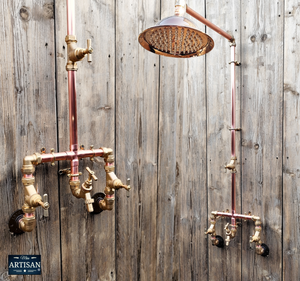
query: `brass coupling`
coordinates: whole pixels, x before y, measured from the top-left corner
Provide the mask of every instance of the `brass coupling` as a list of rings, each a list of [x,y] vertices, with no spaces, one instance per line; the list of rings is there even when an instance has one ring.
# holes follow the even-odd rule
[[[226,165],[225,164],[225,169],[227,169],[231,171],[231,173],[235,173],[237,172],[236,169],[236,163],[237,159],[236,157],[232,157],[230,163]]]
[[[27,232],[31,232],[35,229],[36,225],[35,210],[35,209],[36,208],[28,206],[26,203],[22,206],[22,211],[24,212],[24,216],[23,217],[19,222],[19,227],[22,231]]]

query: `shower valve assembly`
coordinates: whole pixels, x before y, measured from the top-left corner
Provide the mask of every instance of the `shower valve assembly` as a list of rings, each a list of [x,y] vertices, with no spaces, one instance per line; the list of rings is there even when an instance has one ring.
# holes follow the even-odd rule
[[[76,72],[78,69],[77,62],[82,60],[86,55],[89,63],[92,61],[92,53],[91,40],[87,40],[87,48],[78,48],[75,33],[75,0],[67,0],[67,31],[66,42],[68,46],[67,51],[68,58],[66,68],[68,75],[69,116],[70,142],[70,151],[55,153],[53,148],[50,153],[46,154],[46,149],[42,148],[41,153],[35,153],[24,158],[22,169],[23,176],[22,181],[24,188],[24,203],[21,210],[16,211],[11,217],[9,221],[9,229],[12,234],[20,234],[33,231],[36,225],[35,209],[40,206],[44,209],[44,218],[49,216],[48,210],[49,206],[47,193],[42,198],[35,187],[35,179],[34,174],[36,166],[43,163],[50,163],[54,167],[56,161],[70,161],[70,168],[58,171],[60,175],[66,174],[69,178],[69,183],[72,195],[79,199],[81,198],[85,200],[87,211],[91,213],[97,214],[104,210],[112,210],[114,201],[114,193],[116,189],[123,188],[130,191],[129,178],[126,185],[121,182],[114,173],[114,157],[112,149],[102,147],[95,150],[92,145],[89,150],[84,150],[83,146],[79,147],[78,143],[77,120],[76,83]],[[79,160],[89,157],[92,162],[96,157],[100,157],[104,158],[106,175],[106,187],[104,193],[97,193],[91,197],[92,185],[93,181],[97,181],[98,179],[93,171],[87,167],[88,177],[81,186],[79,178],[82,174],[79,170]]]
[[[231,113],[232,119],[230,131],[231,135],[231,161],[224,167],[231,172],[232,182],[231,186],[232,198],[232,213],[215,211],[211,213],[211,224],[206,233],[211,235],[212,244],[218,247],[224,247],[224,239],[220,236],[216,235],[215,225],[219,217],[231,218],[231,224],[228,223],[225,227],[226,238],[225,243],[228,246],[230,242],[236,235],[238,227],[236,221],[238,219],[254,221],[256,233],[251,238],[251,242],[256,243],[256,253],[262,256],[266,256],[270,253],[268,246],[262,243],[260,236],[262,223],[260,218],[256,216],[236,214],[236,166],[237,160],[235,147],[236,139],[236,132],[242,130],[236,127],[235,121],[236,111],[236,80],[235,67],[241,65],[235,58],[235,51],[236,45],[235,38],[190,8],[185,2],[185,0],[175,0],[175,15],[162,20],[155,26],[147,29],[139,35],[139,43],[147,50],[160,55],[179,58],[185,58],[199,56],[206,54],[212,50],[214,46],[214,42],[211,37],[197,29],[196,25],[191,21],[184,17],[185,12],[226,38],[230,42],[231,54],[230,66],[231,70]]]

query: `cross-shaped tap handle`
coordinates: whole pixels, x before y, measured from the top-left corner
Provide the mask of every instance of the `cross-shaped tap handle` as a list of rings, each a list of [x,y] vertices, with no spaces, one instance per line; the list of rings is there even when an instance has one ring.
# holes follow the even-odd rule
[[[97,181],[98,178],[96,177],[94,171],[93,171],[88,167],[86,167],[87,172],[88,170],[89,176],[89,180],[93,180],[92,179],[95,181]]]

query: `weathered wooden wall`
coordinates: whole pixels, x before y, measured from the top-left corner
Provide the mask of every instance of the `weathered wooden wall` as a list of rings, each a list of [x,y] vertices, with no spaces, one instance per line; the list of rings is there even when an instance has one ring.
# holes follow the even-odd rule
[[[211,246],[210,239],[203,234],[209,225],[210,211],[230,209],[231,203],[230,174],[224,170],[224,164],[230,160],[230,50],[228,41],[207,28],[208,34],[215,40],[215,47],[206,57],[179,59],[160,57],[144,50],[137,42],[139,33],[165,17],[173,14],[173,3],[166,0],[146,0],[132,1],[96,0],[76,1],[76,33],[79,45],[85,46],[87,38],[91,38],[94,50],[93,63],[80,62],[77,77],[79,142],[87,147],[91,145],[111,147],[115,150],[117,175],[123,180],[130,177],[133,183],[130,194],[123,190],[117,192],[115,210],[97,215],[87,214],[84,203],[71,195],[66,177],[57,176],[58,169],[69,166],[67,161],[53,167],[47,164],[37,167],[36,179],[40,193],[48,193],[51,206],[49,219],[44,219],[41,209],[37,211],[37,227],[33,232],[14,237],[9,232],[7,223],[11,214],[23,204],[22,174],[20,170],[24,156],[38,151],[42,146],[60,151],[68,150],[68,110],[66,60],[66,0],[2,0],[0,6],[1,23],[0,32],[1,51],[0,62],[1,111],[0,118],[0,150],[2,171],[0,175],[0,280],[139,281],[211,281],[232,280],[255,281],[259,280],[293,281],[300,279],[299,219],[300,211],[300,100],[300,57],[297,51],[300,38],[300,5],[298,1],[244,0],[188,0],[188,5],[236,37],[237,45],[237,59],[243,63],[237,70],[237,125],[243,128],[238,134],[237,210],[242,213],[250,211],[263,219],[262,239],[270,248],[270,255],[266,258],[255,255],[255,251],[248,241],[254,230],[253,222],[243,222],[235,239],[228,248],[221,249]],[[8,276],[8,254],[42,254],[42,276]],[[104,187],[103,163],[93,163],[84,159],[80,165],[81,172],[88,166],[95,170],[99,179],[94,188],[94,192],[102,191]],[[224,238],[225,219],[217,224],[217,230]],[[199,22],[200,29],[207,30]]]

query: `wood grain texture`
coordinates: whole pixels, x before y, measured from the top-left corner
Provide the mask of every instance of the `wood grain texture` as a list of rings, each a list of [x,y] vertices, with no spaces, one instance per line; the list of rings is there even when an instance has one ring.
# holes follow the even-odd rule
[[[207,86],[207,126],[208,130],[207,139],[208,186],[208,219],[212,211],[231,211],[231,173],[225,170],[224,166],[231,161],[231,137],[229,129],[231,128],[231,74],[229,62],[231,61],[231,49],[228,40],[224,38],[212,30],[208,28],[207,33],[212,37],[215,42],[215,47],[207,56],[206,74]],[[237,234],[228,247],[222,248],[218,248],[211,245],[211,241],[209,241],[209,280],[240,280],[241,276],[241,228],[238,227]],[[208,19],[235,37],[237,46],[236,49],[236,59],[240,61],[240,53],[243,46],[240,42],[240,1],[213,1],[207,0],[206,13]],[[236,179],[236,212],[240,214],[241,208],[241,192],[240,177],[241,173],[240,162],[240,133],[236,132],[236,139],[237,170]],[[236,127],[240,127],[240,90],[239,79],[240,68],[236,66]],[[224,228],[226,223],[230,223],[230,219],[219,219],[216,225],[217,235],[222,236],[225,242],[226,237]]]
[[[43,212],[38,208],[36,212],[37,227],[33,232],[14,237],[10,235],[7,223],[12,213],[21,208],[24,202],[24,196],[21,170],[23,157],[39,151],[41,147],[56,147],[56,117],[54,39],[54,28],[53,1],[36,0],[38,1],[1,1],[0,9],[1,19],[0,35],[2,56],[0,58],[1,66],[0,70],[1,104],[2,113],[0,118],[1,126],[0,134],[1,146],[1,165],[2,165],[0,194],[1,200],[1,215],[0,220],[1,226],[0,239],[0,280],[45,280],[51,274],[53,280],[60,280],[60,258],[59,213],[56,170],[42,165],[36,169],[36,184],[41,194],[48,193],[51,207],[49,219],[43,218]],[[31,276],[7,277],[8,266],[7,262],[9,254],[42,254],[42,276]]]
[[[157,264],[157,280],[205,280],[207,276],[207,245],[204,231],[207,226],[206,181],[206,108],[205,85],[205,57],[186,59],[187,60],[173,58],[161,57],[160,94],[159,151],[158,189],[157,244],[158,249]],[[162,19],[175,13],[174,7],[167,1],[162,1]],[[191,5],[201,13],[204,9],[204,2],[191,1]]]
[[[242,61],[244,66],[242,70],[242,125],[243,131],[242,150],[243,170],[242,203],[243,211],[250,211],[254,214],[261,217],[263,225],[261,236],[262,241],[270,247],[270,254],[267,259],[256,255],[254,245],[251,252],[248,242],[249,236],[254,234],[254,226],[252,222],[244,224],[243,233],[242,265],[243,269],[242,274],[243,280],[281,280],[282,266],[282,160],[283,154],[282,150],[283,78],[283,12],[284,8],[281,2],[263,1],[258,0],[254,1],[242,1],[242,40],[245,45],[242,52]]]
[[[115,30],[115,6],[114,1],[75,1],[76,7],[76,34],[78,42],[78,47],[86,47],[86,39],[91,38],[94,51],[92,64],[88,64],[86,59],[78,63],[77,80],[78,137],[79,143],[88,148],[93,144],[95,148],[104,147],[114,148],[114,119],[115,103],[114,99],[115,71],[114,63],[115,59],[115,40],[114,36]],[[92,281],[96,280],[107,281],[115,280],[115,223],[114,212],[104,212],[99,215],[94,215],[87,213],[84,201],[74,198],[70,191],[67,176],[60,178],[62,253],[62,280],[88,280]],[[66,0],[56,1],[57,67],[59,138],[59,151],[69,150],[68,104],[66,61],[66,48],[65,37],[67,32],[66,19]],[[81,182],[85,181],[88,175],[85,169],[87,166],[94,170],[98,178],[98,182],[94,182],[92,194],[103,191],[105,187],[105,174],[102,163],[93,163],[88,159],[80,161],[80,169],[83,173]],[[69,167],[69,163],[61,163],[60,168]]]
[[[300,96],[299,69],[300,61],[296,51],[299,44],[300,36],[300,6],[298,1],[285,1],[285,27],[284,32],[285,36],[284,59],[284,118],[283,122],[284,126],[284,130],[283,147],[284,151],[283,156],[283,280],[295,280],[299,279],[299,272],[300,268],[299,257],[300,259],[299,246],[300,240],[299,236],[300,232],[299,225],[299,207],[300,199],[299,195],[300,185],[300,159],[299,155],[300,145],[299,141],[300,129],[299,94]]]
[[[132,190],[128,193],[124,190],[118,190],[116,205],[116,260],[117,280],[156,280],[156,272],[157,238],[156,234],[157,200],[157,181],[158,113],[159,57],[151,54],[142,48],[138,42],[138,34],[159,20],[159,1],[129,1],[118,1],[116,9],[116,128],[116,145],[117,168],[118,176],[125,181],[127,177],[131,178]]]

